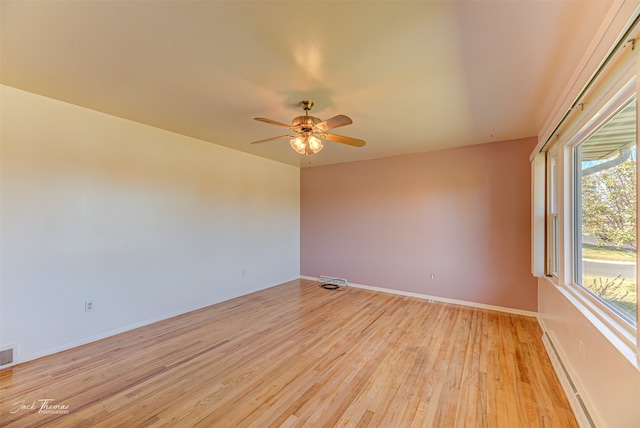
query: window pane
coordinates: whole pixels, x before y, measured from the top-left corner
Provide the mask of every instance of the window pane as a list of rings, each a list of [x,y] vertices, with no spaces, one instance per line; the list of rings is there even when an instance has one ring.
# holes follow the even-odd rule
[[[576,185],[576,282],[632,324],[637,326],[636,231],[636,185],[637,163],[636,124],[636,100],[633,99],[586,140],[576,147]]]
[[[558,276],[558,270],[559,258],[558,254],[559,240],[558,217],[555,213],[552,217],[552,237],[553,253],[551,271],[553,275]]]
[[[558,232],[557,189],[557,151],[555,147],[547,153],[547,194],[548,196],[547,205],[547,263],[548,269],[547,274],[558,276],[558,261],[559,263],[558,252],[559,239]]]

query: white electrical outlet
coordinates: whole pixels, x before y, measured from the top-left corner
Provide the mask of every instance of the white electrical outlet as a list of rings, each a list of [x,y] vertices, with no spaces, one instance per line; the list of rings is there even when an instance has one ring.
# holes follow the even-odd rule
[[[580,340],[579,339],[578,346],[579,356],[581,360],[585,360],[586,356],[585,352],[585,348],[584,343]]]
[[[430,279],[433,280],[435,279],[435,274],[433,273],[430,274]]]
[[[93,300],[88,300],[86,301],[85,302],[85,312],[92,312],[94,309],[95,305]]]

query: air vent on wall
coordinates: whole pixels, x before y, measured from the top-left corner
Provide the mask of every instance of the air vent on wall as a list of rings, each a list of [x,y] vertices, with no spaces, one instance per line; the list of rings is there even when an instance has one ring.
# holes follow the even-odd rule
[[[320,276],[318,280],[321,284],[321,287],[327,289],[332,290],[336,290],[343,287],[346,292],[348,283],[346,279],[328,277],[326,276]]]
[[[0,351],[0,366],[9,365],[7,364],[12,364],[14,360],[14,348],[9,348]]]

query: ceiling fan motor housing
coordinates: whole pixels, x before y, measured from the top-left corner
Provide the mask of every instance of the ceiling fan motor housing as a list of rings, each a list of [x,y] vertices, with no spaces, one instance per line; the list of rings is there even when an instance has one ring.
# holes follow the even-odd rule
[[[306,115],[304,116],[298,116],[292,120],[292,126],[299,129],[303,131],[309,132],[313,130],[313,126],[323,121],[317,117],[311,116]]]

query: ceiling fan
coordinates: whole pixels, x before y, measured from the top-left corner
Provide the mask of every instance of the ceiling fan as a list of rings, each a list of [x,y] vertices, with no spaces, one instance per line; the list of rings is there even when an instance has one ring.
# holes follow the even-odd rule
[[[252,142],[251,144],[257,144],[280,139],[291,138],[290,143],[293,149],[300,154],[308,155],[317,153],[323,148],[322,139],[331,141],[356,147],[362,147],[367,143],[363,140],[334,134],[326,133],[327,130],[333,129],[354,123],[349,117],[344,115],[338,115],[324,121],[316,117],[309,115],[309,111],[313,106],[313,102],[309,100],[303,100],[299,104],[305,112],[305,116],[299,116],[293,119],[291,125],[265,118],[254,118],[254,120],[290,129],[293,133],[265,139]]]

